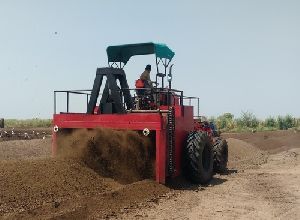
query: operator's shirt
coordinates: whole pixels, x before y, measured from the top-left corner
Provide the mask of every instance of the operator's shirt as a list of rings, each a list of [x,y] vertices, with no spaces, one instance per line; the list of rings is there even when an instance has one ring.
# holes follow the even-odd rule
[[[151,81],[150,76],[150,71],[146,70],[141,74],[140,79],[146,81]]]
[[[140,79],[142,80],[152,88],[153,87],[152,82],[150,78],[150,71],[146,70],[141,74]]]

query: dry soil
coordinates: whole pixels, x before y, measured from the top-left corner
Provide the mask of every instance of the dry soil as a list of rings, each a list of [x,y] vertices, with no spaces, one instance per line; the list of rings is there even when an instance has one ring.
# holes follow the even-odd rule
[[[89,146],[76,157],[63,156],[52,159],[50,155],[51,140],[47,138],[43,140],[0,141],[0,219],[220,219],[300,219],[300,134],[292,131],[275,132],[250,133],[238,134],[223,134],[227,139],[229,146],[229,169],[226,175],[215,175],[214,179],[206,186],[192,185],[183,179],[179,179],[167,186],[158,184],[151,180],[140,180],[139,171],[129,178],[111,178],[102,170],[96,169],[85,158],[90,155],[86,149],[94,149],[98,139],[97,133],[90,136],[94,142],[87,140],[81,142],[74,137],[67,141],[68,145],[76,149],[80,146]],[[123,141],[116,144],[126,148],[125,140],[121,134],[113,134]],[[109,152],[100,154],[96,148],[96,155],[109,155]],[[141,151],[137,155],[143,153],[147,155],[149,151]],[[130,163],[125,161],[125,165],[131,167]],[[139,138],[136,143],[144,143]],[[75,136],[80,137],[81,132]],[[93,156],[92,161],[96,162]],[[119,155],[123,155],[120,150]]]

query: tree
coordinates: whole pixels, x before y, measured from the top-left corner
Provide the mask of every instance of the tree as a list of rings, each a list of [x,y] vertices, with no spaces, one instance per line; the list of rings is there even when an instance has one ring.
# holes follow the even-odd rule
[[[242,115],[240,119],[238,121],[238,125],[239,123],[242,127],[255,128],[258,126],[259,122],[259,121],[253,113],[247,111],[245,112],[242,111]]]
[[[224,113],[224,114],[218,117],[216,121],[217,125],[219,129],[232,129],[234,126],[234,119],[233,121],[234,115],[230,113]]]

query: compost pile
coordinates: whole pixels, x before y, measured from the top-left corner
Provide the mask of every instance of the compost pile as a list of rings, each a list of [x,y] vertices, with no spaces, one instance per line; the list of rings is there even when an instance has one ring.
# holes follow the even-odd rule
[[[229,148],[229,154],[228,152],[229,157],[228,166],[230,168],[238,168],[240,171],[246,169],[255,168],[262,164],[266,162],[267,157],[266,153],[254,146],[253,145],[241,140],[233,138],[228,138],[227,140]]]
[[[58,135],[57,155],[61,158],[70,158],[79,160],[98,173],[102,176],[112,178],[115,180],[125,184],[135,182],[144,179],[154,177],[155,147],[151,145],[151,141],[143,135],[141,135],[134,131],[121,131],[109,129],[102,129],[78,129],[68,134]]]
[[[108,129],[99,129],[91,130],[81,129],[58,137],[58,153],[56,157],[50,157],[51,139],[41,140],[13,141],[0,142],[0,161],[0,218],[24,219],[63,218],[69,219],[90,217],[101,218],[111,217],[122,209],[127,210],[142,202],[156,198],[169,191],[170,189],[151,180],[142,180],[153,176],[153,147],[147,138],[133,131],[116,131]]]

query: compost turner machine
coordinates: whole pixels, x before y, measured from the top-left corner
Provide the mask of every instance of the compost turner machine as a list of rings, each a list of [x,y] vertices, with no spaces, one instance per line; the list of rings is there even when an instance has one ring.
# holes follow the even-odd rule
[[[171,88],[173,78],[171,61],[175,54],[166,44],[143,43],[139,44],[130,44],[107,47],[108,67],[97,68],[95,80],[92,90],[54,91],[54,98],[55,111],[53,119],[53,140],[52,153],[56,155],[57,145],[57,139],[61,132],[68,129],[76,129],[85,128],[89,129],[100,128],[110,128],[118,130],[133,130],[152,139],[154,144],[155,166],[155,181],[164,184],[168,180],[183,174],[196,183],[206,184],[212,177],[214,172],[222,172],[226,171],[228,149],[226,141],[219,137],[215,137],[213,130],[209,124],[199,118],[199,98],[184,96],[182,91]],[[155,79],[154,86],[146,86],[148,83],[138,78],[135,83],[135,88],[129,88],[124,67],[131,57],[137,55],[148,55],[155,54],[156,68]],[[70,94],[82,94],[86,96],[86,113],[69,112],[69,102]],[[67,101],[67,108],[65,112],[56,113],[56,93],[66,93]],[[198,115],[194,116],[194,108],[191,104],[191,99],[197,99]],[[104,88],[100,88],[106,78]]]

